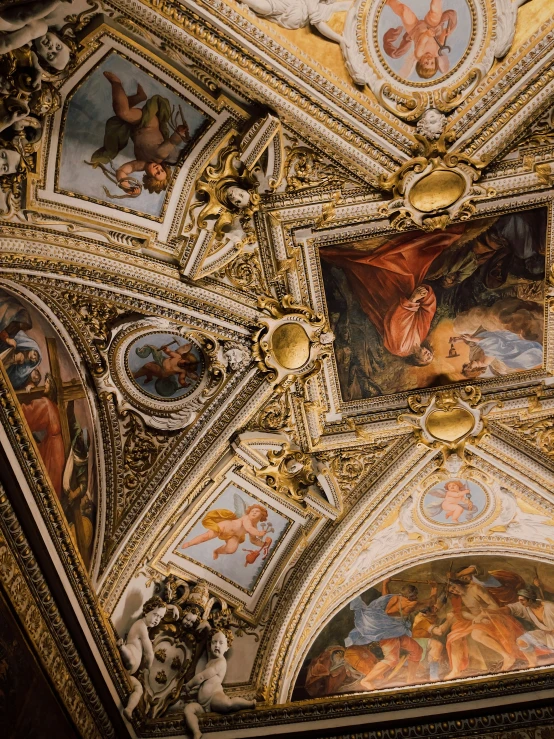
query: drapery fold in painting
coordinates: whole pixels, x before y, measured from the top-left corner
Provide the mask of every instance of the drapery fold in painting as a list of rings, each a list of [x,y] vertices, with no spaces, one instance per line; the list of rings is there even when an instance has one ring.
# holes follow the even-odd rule
[[[409,356],[413,351],[413,347],[426,339],[436,310],[436,299],[431,287],[426,284],[427,294],[419,301],[410,300],[414,290],[422,285],[429,268],[436,257],[457,241],[466,228],[461,224],[435,234],[421,233],[403,234],[380,246],[371,253],[358,250],[327,247],[320,250],[322,260],[335,264],[347,273],[351,287],[361,307],[382,337],[385,348],[392,354],[403,357]]]

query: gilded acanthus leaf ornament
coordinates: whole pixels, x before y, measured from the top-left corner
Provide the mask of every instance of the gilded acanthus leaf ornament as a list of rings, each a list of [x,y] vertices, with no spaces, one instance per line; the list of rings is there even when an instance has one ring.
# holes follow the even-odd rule
[[[259,429],[268,432],[272,432],[284,429],[288,429],[292,415],[292,411],[290,403],[289,393],[277,391],[266,406],[262,408],[250,423],[248,428]]]
[[[523,436],[526,441],[539,449],[544,454],[550,457],[554,457],[554,418],[551,416],[544,416],[538,419],[534,418],[526,418],[519,420],[511,420],[509,424],[509,429]]]
[[[268,485],[279,493],[288,497],[297,502],[302,503],[309,491],[310,487],[316,483],[317,479],[312,466],[311,456],[297,450],[293,450],[288,443],[284,443],[279,451],[271,451],[267,453],[268,465],[256,471],[256,476],[263,480]]]
[[[237,217],[246,233],[252,230],[250,223],[251,216],[259,206],[258,182],[252,171],[240,162],[240,152],[239,143],[235,138],[230,144],[222,149],[215,165],[209,165],[200,179],[196,182],[196,194],[198,201],[191,206],[191,212],[200,209],[196,217],[196,223],[199,229],[208,228],[208,217],[216,218],[213,229],[216,240],[221,241],[226,231],[230,230]]]
[[[277,186],[283,175],[283,162],[281,138],[281,125],[279,119],[269,113],[265,117],[252,119],[247,130],[241,133],[233,131],[225,137],[225,144],[205,167],[195,186],[195,198],[189,208],[188,216],[189,222],[182,233],[190,234],[185,240],[181,264],[182,274],[193,279],[198,279],[220,271],[248,246],[256,242],[256,234],[252,218],[260,204],[260,180],[264,178],[269,189]],[[260,164],[260,158],[269,149],[272,154],[267,156],[267,165],[264,173]]]
[[[379,188],[392,193],[392,200],[380,208],[382,215],[390,217],[392,225],[401,230],[417,227],[430,231],[445,228],[453,222],[466,220],[475,214],[475,201],[495,196],[495,191],[476,184],[487,162],[473,158],[462,153],[450,151],[448,147],[456,140],[451,132],[443,130],[445,117],[438,110],[428,109],[415,136],[418,142],[414,148],[416,156],[404,163],[391,176],[381,176]]]
[[[467,386],[460,389],[442,391],[435,394],[427,401],[422,401],[421,396],[410,396],[408,404],[413,413],[399,416],[398,422],[411,425],[418,441],[430,447],[441,449],[446,460],[448,451],[453,452],[463,459],[465,445],[470,442],[476,443],[486,432],[486,416],[499,401],[489,401],[481,403],[481,390],[475,386]]]

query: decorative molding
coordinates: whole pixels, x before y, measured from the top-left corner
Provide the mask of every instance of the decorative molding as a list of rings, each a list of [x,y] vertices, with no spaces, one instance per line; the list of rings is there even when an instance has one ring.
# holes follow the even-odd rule
[[[0,584],[18,616],[47,674],[81,736],[92,739],[98,737],[116,737],[115,731],[93,686],[44,578],[30,546],[22,530],[4,490],[0,484]]]

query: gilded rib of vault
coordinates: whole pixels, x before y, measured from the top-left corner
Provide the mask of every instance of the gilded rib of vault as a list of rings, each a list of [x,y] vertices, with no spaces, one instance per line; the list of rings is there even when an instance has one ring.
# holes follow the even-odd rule
[[[198,705],[202,731],[257,731],[261,726],[369,714],[546,690],[552,678],[554,644],[520,614],[522,588],[554,629],[554,372],[552,185],[554,157],[554,22],[548,0],[356,1],[349,3],[213,0],[81,0],[50,2],[0,4],[0,437],[54,562],[59,562],[110,689],[137,736],[171,736],[184,731],[188,705]],[[400,598],[404,585],[418,585],[417,605],[401,643],[382,646],[387,635],[351,637],[354,615],[386,595]],[[222,631],[230,645],[223,688],[240,716],[198,703],[187,685],[201,669],[212,635]],[[162,623],[143,626],[149,643],[132,668],[125,654],[145,604],[155,597]],[[90,691],[79,720],[83,736],[109,731]],[[433,613],[418,646],[414,616]],[[470,588],[479,593],[480,612],[469,619]],[[431,41],[426,60],[418,44],[420,30]],[[469,653],[458,654],[461,633],[470,640]]]

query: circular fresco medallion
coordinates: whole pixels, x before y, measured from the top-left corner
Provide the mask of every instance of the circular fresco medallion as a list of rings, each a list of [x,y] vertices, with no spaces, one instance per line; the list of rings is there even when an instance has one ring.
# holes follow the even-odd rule
[[[490,508],[490,497],[483,487],[474,481],[457,478],[451,478],[432,487],[423,494],[420,505],[420,514],[424,520],[435,525],[448,526],[460,526],[474,523],[478,519]]]
[[[381,62],[385,70],[401,83],[409,85],[418,84],[434,84],[453,73],[464,60],[472,45],[473,33],[473,21],[471,9],[466,0],[383,0],[378,13],[378,20],[374,34],[374,42]]]
[[[190,338],[186,338],[176,333],[155,331],[141,335],[129,343],[125,355],[125,363],[129,377],[142,392],[154,399],[164,401],[173,401],[182,399],[192,394],[199,387],[205,372],[205,360],[200,347]]]

